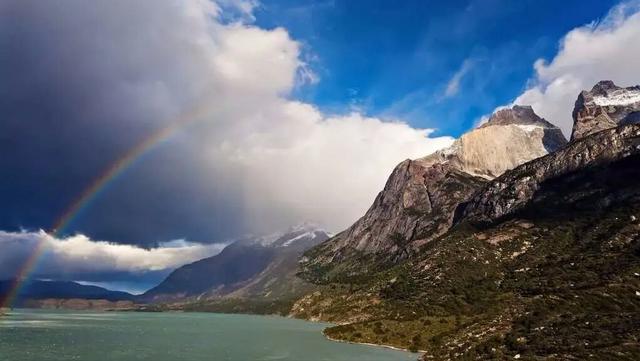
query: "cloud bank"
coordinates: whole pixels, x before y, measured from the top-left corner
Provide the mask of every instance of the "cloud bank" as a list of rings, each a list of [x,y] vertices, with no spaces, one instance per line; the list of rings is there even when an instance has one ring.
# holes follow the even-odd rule
[[[93,240],[83,235],[77,235],[64,238],[57,238],[43,231],[35,232],[0,232],[0,279],[14,278],[30,256],[40,247],[42,254],[33,270],[33,277],[47,279],[64,279],[90,282],[95,281],[110,282],[126,281],[132,283],[152,284],[159,281],[170,271],[182,265],[217,254],[224,248],[225,244],[206,244],[191,243],[180,240],[164,243],[155,248],[146,249],[138,247]]]
[[[4,0],[0,6],[0,79],[0,112],[7,115],[0,123],[0,153],[14,155],[0,159],[0,167],[13,176],[0,185],[0,196],[10,205],[2,210],[0,229],[45,228],[110,164],[153,133],[195,112],[198,118],[143,158],[108,188],[70,227],[99,239],[151,245],[154,240],[180,238],[212,240],[249,232],[278,230],[307,219],[315,220],[338,232],[364,213],[396,164],[404,159],[423,156],[452,143],[451,137],[431,137],[432,129],[416,129],[400,121],[390,122],[358,113],[338,115],[326,114],[312,104],[291,100],[291,91],[319,80],[303,59],[302,45],[281,28],[263,29],[251,24],[256,1],[158,0],[127,1],[115,0],[42,2],[35,0]]]
[[[531,86],[513,102],[531,105],[538,114],[561,128],[566,136],[570,135],[573,123],[571,114],[578,95],[582,90],[590,90],[599,80],[613,80],[618,86],[628,86],[640,84],[640,68],[637,63],[640,56],[640,1],[628,1],[614,7],[604,19],[573,30],[564,37],[560,44],[560,50],[549,63],[541,59],[534,64],[535,76],[531,81]]]

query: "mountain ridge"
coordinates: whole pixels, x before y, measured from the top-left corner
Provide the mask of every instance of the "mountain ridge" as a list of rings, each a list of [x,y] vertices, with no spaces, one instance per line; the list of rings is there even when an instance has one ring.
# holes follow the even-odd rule
[[[303,271],[321,268],[332,269],[336,272],[324,272],[331,277],[332,273],[347,275],[367,272],[367,268],[358,266],[363,257],[369,262],[383,263],[394,262],[407,256],[421,246],[445,233],[452,224],[456,208],[489,180],[518,165],[541,156],[567,143],[560,129],[536,115],[531,107],[515,106],[496,112],[486,123],[464,135],[450,147],[421,158],[402,162],[394,169],[385,186],[365,215],[350,227],[322,245],[306,253],[303,262]],[[306,272],[313,275],[318,272]]]
[[[636,326],[640,323],[640,186],[640,125],[625,121],[608,122],[609,117],[595,123],[576,117],[576,126],[583,135],[552,153],[530,160],[481,183],[465,200],[457,204],[451,227],[403,259],[377,263],[366,257],[356,257],[353,262],[366,272],[354,273],[353,269],[328,266],[315,262],[314,257],[333,261],[328,242],[306,252],[300,275],[319,285],[318,289],[297,301],[291,312],[295,317],[339,323],[325,332],[329,337],[352,342],[373,343],[426,351],[423,360],[514,359],[571,359],[632,360],[640,358],[640,335]],[[593,88],[606,92],[616,85],[602,81]],[[629,109],[607,104],[611,114],[624,114]],[[573,114],[580,114],[582,92]]]

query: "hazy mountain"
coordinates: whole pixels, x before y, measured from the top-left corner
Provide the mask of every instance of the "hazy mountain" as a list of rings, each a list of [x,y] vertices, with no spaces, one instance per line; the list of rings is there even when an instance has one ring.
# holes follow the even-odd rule
[[[321,246],[308,253],[304,264],[306,268],[334,269],[341,274],[368,273],[367,263],[361,264],[363,259],[373,260],[377,263],[394,262],[407,256],[421,246],[445,233],[450,227],[457,206],[490,180],[519,165],[558,149],[567,142],[559,129],[535,114],[531,107],[515,106],[510,109],[504,109],[494,113],[486,123],[464,135],[450,147],[420,159],[403,161],[394,169],[385,186],[365,215],[352,226]],[[331,278],[332,272],[323,272],[324,276]]]
[[[50,299],[65,300],[74,299],[115,301],[133,300],[134,296],[128,293],[119,291],[112,291],[101,287],[89,285],[83,285],[75,282],[65,281],[52,281],[28,280],[21,283],[18,293],[14,301],[13,306],[18,306],[22,305],[29,300],[41,300]],[[15,280],[5,280],[0,282],[0,300],[5,300],[15,285]]]
[[[317,226],[309,224],[291,228],[286,232],[263,237],[249,238],[235,241],[218,254],[181,267],[172,272],[161,284],[142,295],[140,299],[153,302],[188,301],[226,298],[274,298],[279,295],[296,293],[302,286],[303,281],[294,277],[297,270],[298,259],[304,251],[328,239],[329,235]],[[272,288],[272,284],[283,289]]]

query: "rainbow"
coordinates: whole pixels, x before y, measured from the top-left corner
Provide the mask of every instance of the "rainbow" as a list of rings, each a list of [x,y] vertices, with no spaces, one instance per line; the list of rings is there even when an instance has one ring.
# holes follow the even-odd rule
[[[181,114],[167,126],[158,130],[129,150],[101,173],[74,201],[57,220],[49,234],[58,237],[64,236],[65,229],[86,209],[92,204],[107,187],[111,183],[131,167],[144,155],[171,137],[179,131],[202,117],[206,108],[206,102],[201,105]],[[41,239],[16,274],[7,296],[0,300],[0,308],[11,307],[26,281],[35,270],[46,249],[44,239]]]

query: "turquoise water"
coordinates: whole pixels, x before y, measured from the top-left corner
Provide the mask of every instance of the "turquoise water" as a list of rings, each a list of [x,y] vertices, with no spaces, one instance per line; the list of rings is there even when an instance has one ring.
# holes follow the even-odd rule
[[[169,361],[186,360],[190,361],[255,360],[325,361],[373,361],[416,360],[418,355],[377,347],[346,344],[326,340],[320,332],[328,325],[283,318],[254,316],[198,313],[101,313],[57,311],[13,310],[9,315],[0,317],[0,361],[36,361],[59,360],[123,361],[138,360]]]

